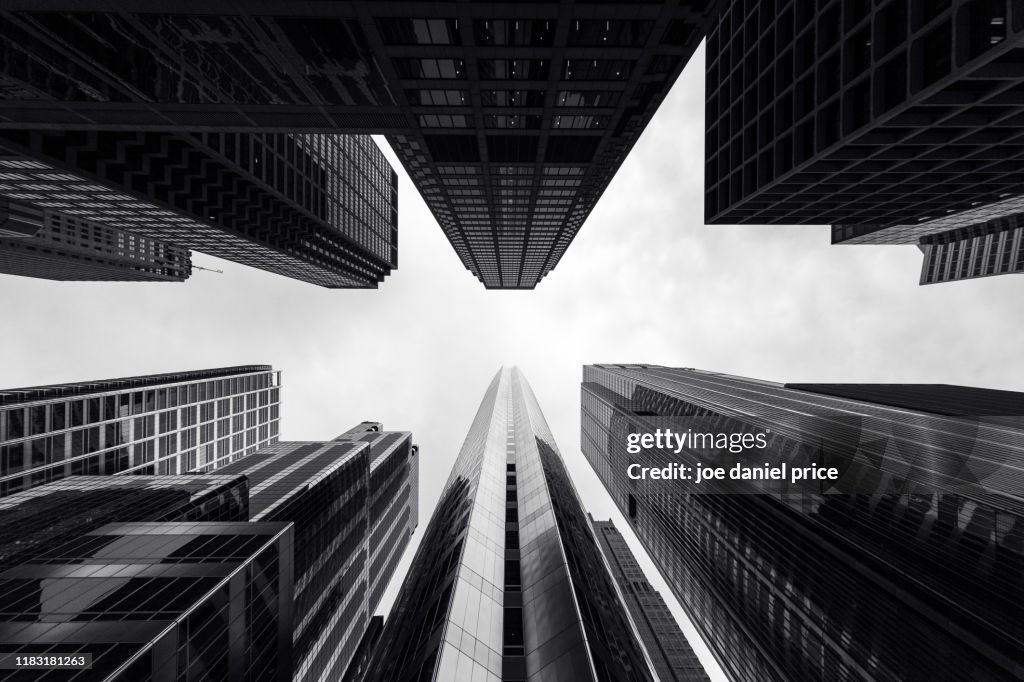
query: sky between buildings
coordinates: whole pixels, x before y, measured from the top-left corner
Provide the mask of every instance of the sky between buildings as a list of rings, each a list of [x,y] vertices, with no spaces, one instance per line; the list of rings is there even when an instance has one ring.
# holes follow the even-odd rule
[[[828,227],[703,226],[703,48],[686,69],[560,263],[534,291],[487,291],[462,265],[384,140],[378,140],[399,174],[399,269],[376,291],[331,291],[195,253],[195,264],[224,270],[224,274],[197,271],[185,284],[65,283],[0,276],[0,387],[13,387],[265,362],[283,371],[281,440],[328,440],[361,420],[383,421],[385,428],[412,431],[421,455],[419,539],[489,382],[501,365],[518,365],[531,383],[586,507],[598,519],[613,518],[692,640],[697,636],[580,452],[580,381],[582,364],[636,362],[700,368],[778,381],[950,383],[1013,390],[1024,388],[1024,277],[1012,275],[919,288],[920,251],[914,246],[831,246]],[[723,679],[705,647],[695,647],[715,679]],[[415,546],[407,552],[401,572],[410,562]],[[385,597],[389,608],[398,584]]]

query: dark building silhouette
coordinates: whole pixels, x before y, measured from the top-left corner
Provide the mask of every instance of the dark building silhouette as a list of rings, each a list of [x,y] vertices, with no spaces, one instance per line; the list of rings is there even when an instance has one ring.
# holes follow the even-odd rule
[[[597,542],[532,391],[518,369],[502,369],[489,386],[370,660],[365,680],[651,680],[649,665],[598,548]]]
[[[708,34],[706,73],[706,124],[705,219],[708,224],[831,224],[833,243],[921,243],[925,254],[921,284],[1018,271],[1019,236],[995,244],[951,238],[950,232],[976,230],[995,218],[1006,218],[1021,211],[1022,108],[1016,95],[1024,70],[1018,54],[1024,45],[1024,9],[1017,3],[968,1],[871,3],[842,0],[815,3],[786,0],[755,2],[732,0]]]
[[[0,390],[0,497],[69,476],[84,474],[183,474],[187,472],[207,472],[277,441],[279,424],[280,374],[267,365],[243,366],[47,386]]]
[[[610,567],[613,576],[620,590],[656,672],[661,682],[706,682],[709,678],[664,600],[648,581],[642,569],[620,533],[612,521],[596,521],[591,517],[592,524],[602,552]]]
[[[276,135],[276,147],[297,132],[385,134],[464,264],[489,288],[531,288],[555,266],[696,47],[721,2],[698,0],[675,2],[539,2],[493,3],[352,2],[302,3],[268,0],[252,5],[217,0],[180,9],[133,0],[120,4],[115,14],[105,2],[14,2],[0,16],[1,45],[7,58],[0,83],[0,116],[24,154],[64,168],[69,164],[89,171],[96,153],[99,173],[115,181],[138,158],[144,167],[180,168],[179,175],[136,181],[162,193],[179,192],[184,178],[194,187],[183,199],[197,222],[230,234],[258,229],[228,203],[240,191],[245,207],[254,201],[235,185],[224,186],[236,168],[224,168],[222,134]],[[280,229],[275,225],[262,237],[280,248]],[[280,204],[279,197],[256,192],[263,202]],[[195,131],[184,139],[166,131]]]
[[[174,245],[175,253],[191,249],[329,288],[374,288],[397,265],[397,177],[369,136],[307,134],[215,132],[141,132],[137,130],[0,130],[0,197],[9,197],[50,211],[161,242]]]
[[[244,682],[286,682],[291,679],[292,573],[292,527],[285,523],[189,522],[185,523],[112,523],[45,550],[20,565],[0,569],[0,585],[4,590],[0,640],[5,652],[24,655],[88,655],[90,667],[55,670],[47,663],[40,669],[0,670],[0,680],[25,681],[51,678],[77,682],[89,680],[240,680]]]
[[[183,281],[191,275],[191,260],[188,250],[99,224],[24,205],[8,203],[0,206],[0,273],[64,281]]]
[[[418,457],[408,432],[383,432],[379,424],[363,424],[330,442],[280,442],[217,471],[218,475],[246,475],[250,484],[249,509],[251,522],[293,522],[296,551],[294,561],[296,617],[293,636],[294,680],[340,680],[355,656],[373,615],[417,524]]]
[[[1023,394],[955,386],[782,384],[694,370],[642,365],[592,365],[584,368],[581,448],[729,677],[736,680],[1013,679],[1024,664],[1024,632],[1019,615],[1024,567],[1024,509],[1020,504],[1019,468],[1024,461]],[[695,420],[727,430],[753,427],[771,432],[767,447],[756,459],[805,466],[815,462],[842,469],[840,482],[815,486],[782,486],[776,495],[735,487],[730,495],[628,480],[626,468],[639,456],[626,454],[625,434],[668,426],[685,431]]]

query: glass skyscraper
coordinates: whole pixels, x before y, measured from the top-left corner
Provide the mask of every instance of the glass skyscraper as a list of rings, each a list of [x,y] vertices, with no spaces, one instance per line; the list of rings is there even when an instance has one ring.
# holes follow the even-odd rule
[[[1024,521],[1019,474],[1024,458],[1024,394],[947,385],[783,384],[695,370],[642,365],[594,365],[583,368],[581,448],[728,676],[735,680],[871,680],[875,679],[996,680],[1017,678],[1024,662],[1024,629],[1019,615],[1024,599]],[[626,467],[640,456],[627,454],[624,436],[672,423],[684,431],[689,419],[731,428],[741,423],[771,432],[764,458],[798,465],[812,459],[843,470],[842,483],[785,488],[776,494],[732,494],[673,489],[673,483],[629,480]]]
[[[643,651],[534,395],[518,369],[502,369],[489,385],[371,659],[365,680],[560,680],[651,680],[650,664]]]
[[[381,625],[372,617],[417,524],[418,452],[408,432],[385,432],[379,422],[363,422],[329,442],[278,442],[220,468],[213,474],[126,476],[73,476],[0,498],[0,583],[9,595],[0,603],[0,643],[4,652],[16,655],[88,654],[92,668],[59,670],[53,680],[223,679],[322,682],[360,677]],[[0,672],[0,679],[37,679],[39,668]]]
[[[0,637],[0,646],[6,654],[0,680],[182,680],[235,679],[246,682],[286,682],[292,678],[292,527],[286,523],[248,523],[248,482],[244,476],[74,476],[0,499]],[[59,657],[88,656],[88,661],[59,668],[45,661],[38,666],[15,666],[11,656]]]
[[[663,598],[651,585],[625,540],[612,521],[596,521],[590,518],[601,549],[609,565],[613,576],[621,591],[625,603],[637,627],[642,642],[653,663],[654,669],[662,682],[707,682],[709,678]]]
[[[167,240],[269,269],[295,268],[300,278],[323,283],[318,259],[333,256],[322,230],[306,230],[291,217],[297,203],[310,212],[308,192],[289,189],[291,165],[308,166],[286,134],[385,134],[466,268],[490,288],[530,289],[554,268],[703,37],[722,3],[716,0],[480,3],[358,0],[328,5],[271,0],[253,6],[217,0],[182,7],[130,1],[113,12],[107,3],[81,0],[40,6],[31,2],[8,3],[0,16],[0,49],[8,57],[0,67],[0,116],[11,128],[0,135],[27,156],[74,174],[104,175],[120,195],[140,191],[179,214],[181,232],[196,241]],[[250,144],[274,150],[258,157],[291,203],[250,177],[265,172],[251,166],[249,153],[229,151],[228,144]],[[240,257],[237,233],[268,248]],[[157,219],[143,234],[159,239],[170,227]],[[146,226],[148,205],[133,208],[134,219]],[[283,265],[281,251],[294,249],[299,262]],[[224,242],[219,254],[204,242],[206,234]],[[257,217],[273,223],[260,235]]]
[[[249,484],[249,520],[255,522],[294,523],[295,622],[293,636],[294,680],[301,682],[341,680],[367,631],[373,615],[417,524],[418,457],[409,432],[385,432],[379,423],[363,423],[330,442],[280,442],[216,471],[220,476],[245,474]]]
[[[179,474],[209,471],[277,441],[279,427],[280,373],[265,364],[55,385],[0,390],[0,497],[69,476],[84,474]]]

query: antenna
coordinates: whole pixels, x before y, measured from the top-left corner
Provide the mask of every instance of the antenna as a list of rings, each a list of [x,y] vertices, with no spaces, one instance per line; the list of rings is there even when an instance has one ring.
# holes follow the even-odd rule
[[[220,274],[224,274],[223,270],[207,268],[193,264],[191,269],[215,273]]]

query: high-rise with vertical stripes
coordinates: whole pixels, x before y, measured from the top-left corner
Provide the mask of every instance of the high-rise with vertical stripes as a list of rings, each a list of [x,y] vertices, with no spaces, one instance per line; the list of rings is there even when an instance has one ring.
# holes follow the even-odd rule
[[[501,369],[487,389],[373,653],[365,680],[448,680],[513,681],[615,680],[625,682],[655,679],[598,544],[533,392],[518,369]]]
[[[1024,668],[1024,628],[1019,614],[1024,598],[1024,509],[1021,484],[1024,456],[1024,394],[949,385],[852,384],[784,384],[690,369],[613,364],[585,366],[582,387],[582,450],[730,680],[754,681],[887,680],[1014,680]],[[837,484],[782,488],[770,494],[736,485],[729,493],[705,491],[679,483],[631,480],[626,469],[642,456],[626,452],[627,434],[670,427],[681,432],[699,423],[717,425],[717,430],[752,427],[769,434],[767,449],[756,452],[755,466],[767,461],[795,466],[828,465],[844,472]],[[669,461],[691,463],[698,454],[685,448]]]

